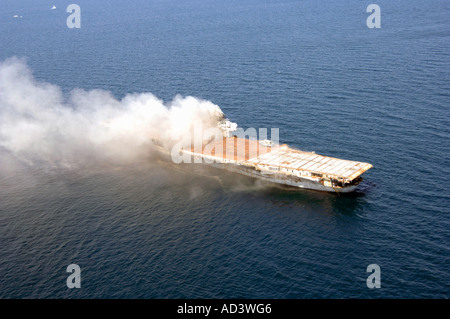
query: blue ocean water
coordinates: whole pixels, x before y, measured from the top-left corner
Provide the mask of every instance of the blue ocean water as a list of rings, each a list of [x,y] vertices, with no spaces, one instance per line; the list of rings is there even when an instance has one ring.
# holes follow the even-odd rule
[[[450,290],[449,218],[450,134],[449,98],[450,90],[450,4],[446,1],[376,1],[381,9],[381,30],[366,27],[368,1],[199,1],[76,1],[81,9],[81,29],[69,29],[66,25],[68,1],[1,1],[0,6],[0,60],[15,56],[25,58],[36,79],[57,85],[67,94],[74,88],[109,90],[117,99],[134,92],[151,92],[167,102],[178,94],[194,96],[217,103],[229,118],[243,127],[280,128],[280,140],[298,148],[332,156],[373,163],[357,195],[347,196],[309,191],[296,191],[262,186],[255,180],[209,168],[186,168],[162,161],[137,162],[132,165],[104,166],[73,171],[50,170],[17,162],[12,174],[10,168],[15,159],[3,149],[0,166],[0,298],[448,298]],[[66,267],[73,262],[81,266],[82,289],[68,289]],[[369,289],[366,284],[368,264],[378,264],[381,269],[381,289]]]

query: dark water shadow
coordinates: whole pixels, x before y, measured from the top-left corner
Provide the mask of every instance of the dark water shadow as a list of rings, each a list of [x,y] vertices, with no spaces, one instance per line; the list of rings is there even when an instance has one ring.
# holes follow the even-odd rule
[[[311,190],[297,189],[274,186],[262,193],[265,199],[276,205],[283,205],[303,207],[307,207],[313,210],[335,215],[342,215],[353,216],[360,212],[364,206],[368,204],[366,198],[367,192],[363,190],[359,190],[355,192],[343,194]]]

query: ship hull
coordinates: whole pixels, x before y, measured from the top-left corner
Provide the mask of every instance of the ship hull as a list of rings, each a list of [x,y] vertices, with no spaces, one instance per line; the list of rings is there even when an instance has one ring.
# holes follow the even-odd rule
[[[363,172],[372,167],[372,165],[366,163],[349,161],[326,157],[312,153],[308,153],[292,149],[285,147],[275,152],[271,150],[264,152],[253,153],[246,148],[243,156],[236,155],[236,147],[233,151],[233,145],[229,154],[224,147],[224,153],[216,154],[208,154],[204,152],[204,148],[199,152],[193,148],[189,149],[180,149],[180,154],[187,155],[187,158],[183,158],[182,162],[189,163],[200,163],[225,170],[265,181],[265,182],[297,188],[336,193],[349,193],[355,191],[362,180],[360,176]],[[342,176],[340,180],[335,176],[328,175],[311,170],[303,169],[298,169],[299,165],[307,166],[315,165],[329,168],[329,170],[333,169],[337,172],[351,172]],[[160,143],[153,142],[153,146],[162,154],[172,157],[173,154]],[[242,140],[238,140],[243,148],[244,143],[256,143],[258,142],[240,139]],[[285,156],[299,156],[300,160],[298,158],[290,159]],[[268,154],[273,157],[265,158]],[[302,162],[302,157],[307,159]],[[286,167],[287,163],[292,165]],[[293,163],[288,163],[289,159]],[[278,162],[282,164],[277,166]],[[227,145],[226,141],[223,145]]]
[[[223,163],[212,163],[208,165],[218,168],[223,169],[228,171],[247,176],[263,180],[267,182],[272,183],[284,185],[294,187],[302,189],[307,189],[328,192],[347,193],[355,191],[358,185],[353,185],[345,187],[334,187],[326,186],[317,181],[308,180],[303,178],[288,178],[284,175],[275,173],[266,174],[254,169],[239,165]]]

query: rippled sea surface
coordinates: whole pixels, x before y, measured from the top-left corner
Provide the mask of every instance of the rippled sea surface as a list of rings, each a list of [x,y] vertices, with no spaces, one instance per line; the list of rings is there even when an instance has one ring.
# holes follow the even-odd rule
[[[227,116],[242,127],[280,128],[280,140],[297,148],[373,164],[357,194],[346,196],[310,191],[296,191],[267,186],[256,180],[207,167],[177,165],[155,158],[124,165],[99,164],[70,171],[19,162],[4,149],[0,153],[0,298],[448,298],[450,290],[449,210],[450,144],[450,5],[448,1],[376,1],[381,8],[381,30],[366,27],[367,3],[359,1],[143,1],[77,1],[81,9],[81,29],[67,29],[66,1],[2,1],[0,5],[0,60],[13,56],[25,57],[36,79],[60,86],[66,94],[75,88],[109,90],[117,99],[134,92],[150,92],[168,102],[177,94],[195,96],[218,104]],[[66,267],[74,262],[81,267],[82,289],[68,289]],[[381,289],[369,289],[366,284],[368,264],[378,264],[381,269]]]

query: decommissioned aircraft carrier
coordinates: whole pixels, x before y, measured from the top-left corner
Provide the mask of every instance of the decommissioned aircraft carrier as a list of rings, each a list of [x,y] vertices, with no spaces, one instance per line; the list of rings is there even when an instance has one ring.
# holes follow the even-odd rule
[[[200,147],[185,148],[179,151],[193,158],[217,167],[270,182],[301,188],[332,192],[345,193],[354,191],[362,180],[361,175],[373,166],[369,163],[339,159],[299,150],[292,148],[285,144],[278,145],[269,140],[254,140],[235,136],[231,133],[236,129],[236,125],[227,120],[223,120],[218,123],[224,137],[207,142]]]

